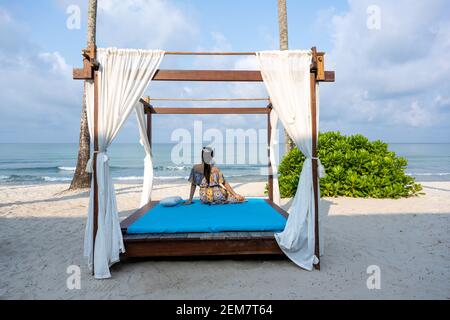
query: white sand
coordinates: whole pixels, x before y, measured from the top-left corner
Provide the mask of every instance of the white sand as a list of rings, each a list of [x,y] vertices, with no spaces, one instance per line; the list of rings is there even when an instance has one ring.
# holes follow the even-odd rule
[[[24,186],[0,186],[0,299],[62,298],[67,299],[111,298],[124,299],[142,298],[157,299],[206,299],[210,298],[227,299],[269,299],[335,298],[371,299],[424,298],[450,299],[450,182],[428,182],[423,184],[426,196],[396,200],[354,199],[340,198],[323,200],[322,210],[325,239],[325,254],[322,258],[322,271],[308,272],[300,269],[287,260],[204,260],[148,261],[117,264],[112,269],[113,278],[108,280],[94,280],[87,269],[82,254],[84,227],[88,201],[86,192],[56,194],[67,188],[67,185]],[[138,204],[140,187],[132,185],[117,185],[119,211],[122,218],[133,211]],[[381,270],[381,290],[368,290],[366,284],[368,265],[378,265]],[[81,289],[69,290],[66,285],[68,265],[81,265]],[[188,195],[188,186],[161,185],[156,187],[155,198],[171,195]],[[263,194],[263,183],[237,185],[237,191],[245,195],[259,196]]]

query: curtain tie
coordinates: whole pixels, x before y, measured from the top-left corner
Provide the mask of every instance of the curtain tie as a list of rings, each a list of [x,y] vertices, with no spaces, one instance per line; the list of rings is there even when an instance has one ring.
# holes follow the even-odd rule
[[[317,160],[318,164],[318,174],[319,178],[322,178],[326,176],[326,172],[325,169],[320,160],[318,157],[310,157],[311,160]]]
[[[105,151],[94,151],[93,154],[97,154],[97,159],[101,159],[103,162],[107,162],[109,159],[109,158],[107,154],[107,150],[103,150]],[[85,171],[89,173],[92,173],[93,171],[93,159],[91,158],[90,157],[86,165]]]

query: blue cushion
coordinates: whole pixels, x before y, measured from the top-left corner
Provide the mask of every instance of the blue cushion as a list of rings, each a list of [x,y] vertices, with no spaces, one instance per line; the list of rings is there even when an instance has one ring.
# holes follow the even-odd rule
[[[183,201],[181,197],[177,196],[173,196],[175,197],[169,197],[165,198],[160,201],[160,204],[165,207],[171,207],[175,206],[179,204]]]
[[[128,227],[127,232],[131,234],[148,233],[172,233],[195,232],[212,232],[235,231],[283,231],[287,220],[263,199],[250,198],[247,202],[236,204],[214,205],[201,204],[197,199],[190,205],[183,205],[172,207],[165,207],[160,204],[158,204]]]

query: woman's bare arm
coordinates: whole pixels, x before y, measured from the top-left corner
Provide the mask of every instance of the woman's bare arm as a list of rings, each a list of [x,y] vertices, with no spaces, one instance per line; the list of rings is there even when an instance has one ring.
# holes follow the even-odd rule
[[[195,193],[196,189],[196,185],[192,183],[191,186],[189,200],[184,203],[185,204],[191,204],[193,199],[193,197]]]

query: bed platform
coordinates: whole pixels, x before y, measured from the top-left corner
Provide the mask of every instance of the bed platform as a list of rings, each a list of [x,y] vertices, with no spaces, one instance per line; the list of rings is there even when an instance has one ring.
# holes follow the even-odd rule
[[[283,255],[274,237],[274,233],[282,231],[286,222],[287,214],[284,210],[268,199],[257,199],[253,198],[243,204],[237,204],[206,206],[197,202],[189,206],[179,206],[171,208],[164,208],[157,202],[150,202],[121,222],[121,226],[126,251],[121,258],[166,257],[206,256],[268,255]]]

